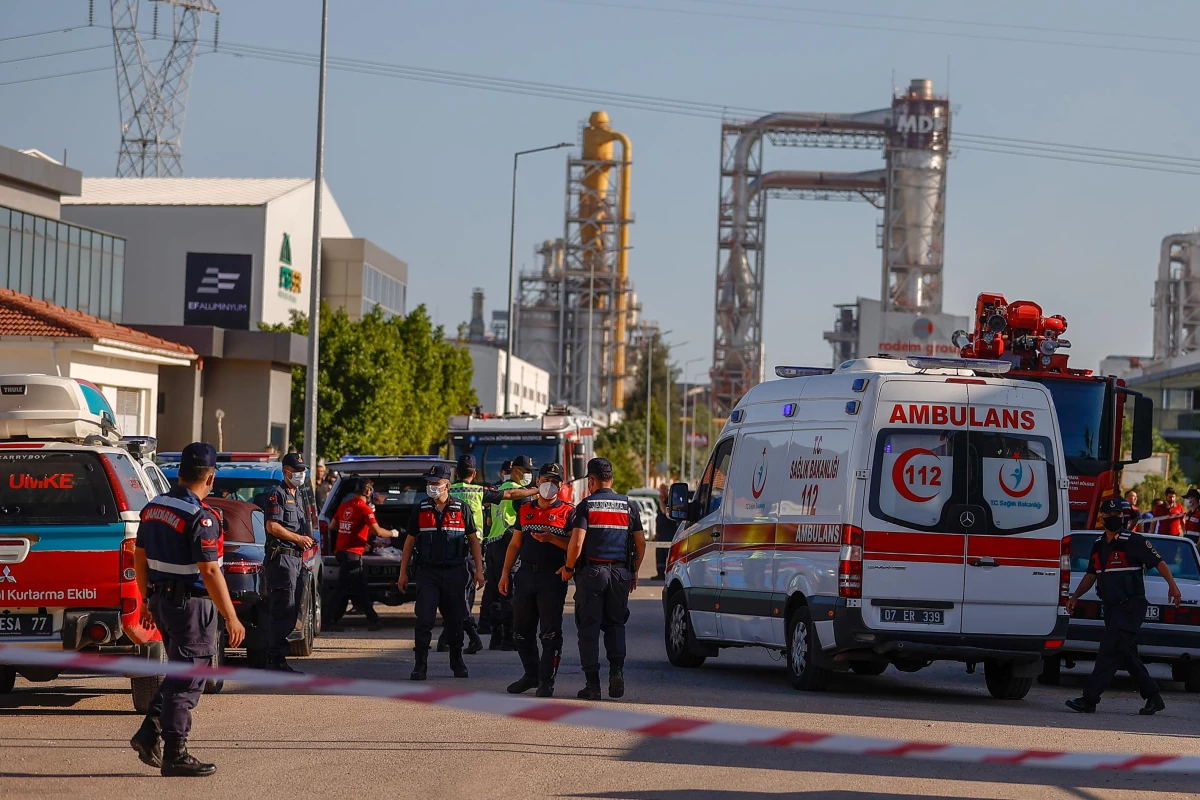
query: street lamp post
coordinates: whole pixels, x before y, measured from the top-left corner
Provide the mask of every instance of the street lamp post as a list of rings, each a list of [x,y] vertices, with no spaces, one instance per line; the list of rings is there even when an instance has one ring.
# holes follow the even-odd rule
[[[311,273],[309,277],[309,290],[310,296],[304,432],[304,462],[314,470],[317,458],[317,440],[320,306],[321,268],[321,229],[323,182],[323,163],[327,49],[328,0],[323,0],[322,6],[316,138],[316,150]]]
[[[510,231],[510,252],[509,256],[507,301],[508,317],[506,330],[505,386],[504,397],[504,413],[509,415],[511,403],[511,365],[515,319],[514,308],[514,277],[517,180],[519,157],[523,155],[574,146],[572,143],[564,142],[555,145],[519,151],[514,154],[512,184]]]

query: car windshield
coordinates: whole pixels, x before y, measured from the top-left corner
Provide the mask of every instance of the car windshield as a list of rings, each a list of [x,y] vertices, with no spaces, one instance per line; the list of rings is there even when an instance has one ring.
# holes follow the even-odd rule
[[[255,478],[217,477],[214,481],[212,494],[216,497],[241,500],[254,503],[256,497],[279,484],[278,480],[271,478]]]
[[[1195,546],[1188,539],[1178,538],[1164,538],[1157,537],[1149,539],[1177,579],[1200,580],[1200,565],[1197,561]],[[1089,554],[1099,535],[1087,533],[1071,533],[1071,568],[1073,572],[1083,573],[1087,571]],[[1152,567],[1146,569],[1147,574],[1158,575],[1156,568]]]
[[[560,461],[562,449],[557,436],[551,435],[542,436],[536,435],[529,437],[529,441],[498,440],[488,441],[481,439],[472,442],[470,436],[455,435],[451,440],[453,448],[451,458],[456,460],[463,453],[471,453],[476,457],[478,476],[475,482],[487,485],[498,485],[500,481],[500,468],[503,463],[524,455],[532,459],[535,469],[546,463]]]
[[[1081,380],[1045,379],[1041,381],[1050,391],[1054,400],[1063,442],[1063,451],[1069,462],[1080,460],[1096,460],[1107,461],[1112,458],[1110,437],[1100,433],[1107,430],[1106,384],[1100,381]]]

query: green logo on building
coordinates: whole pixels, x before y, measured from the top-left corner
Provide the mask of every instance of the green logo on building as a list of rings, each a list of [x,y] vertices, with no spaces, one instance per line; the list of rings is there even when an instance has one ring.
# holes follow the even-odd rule
[[[282,263],[290,265],[292,262],[290,242],[290,236],[286,231],[283,235],[283,240],[279,259]]]

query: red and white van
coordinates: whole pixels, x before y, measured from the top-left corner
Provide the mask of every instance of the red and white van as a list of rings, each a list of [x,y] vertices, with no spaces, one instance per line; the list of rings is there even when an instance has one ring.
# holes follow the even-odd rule
[[[1026,695],[1045,658],[1062,647],[1067,624],[1064,602],[1069,585],[1069,553],[1062,552],[1069,524],[1064,455],[1051,394],[1043,385],[1000,377],[1009,364],[975,359],[867,358],[847,361],[834,370],[780,367],[780,379],[755,386],[739,403],[719,437],[691,503],[684,483],[672,487],[671,514],[685,520],[672,544],[664,593],[666,650],[674,665],[697,666],[722,647],[756,645],[785,652],[792,682],[801,689],[820,690],[833,670],[879,675],[890,664],[910,673],[941,659],[983,665],[987,686],[994,697],[1016,699]]]

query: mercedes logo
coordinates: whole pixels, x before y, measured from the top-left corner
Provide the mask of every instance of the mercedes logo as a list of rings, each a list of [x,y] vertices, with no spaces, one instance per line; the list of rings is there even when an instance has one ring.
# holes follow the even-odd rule
[[[968,529],[974,526],[975,522],[975,515],[969,511],[963,511],[959,518],[960,525],[964,528]]]

